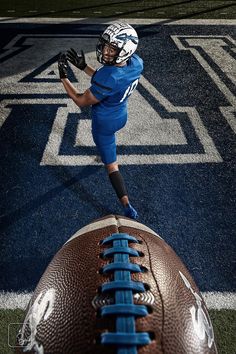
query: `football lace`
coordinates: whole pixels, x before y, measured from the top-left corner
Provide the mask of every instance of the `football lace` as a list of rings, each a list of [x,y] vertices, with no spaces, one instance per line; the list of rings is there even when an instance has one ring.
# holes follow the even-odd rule
[[[101,343],[105,345],[116,345],[119,354],[128,353],[133,354],[137,353],[137,346],[146,345],[151,342],[151,338],[148,332],[136,332],[135,321],[136,317],[143,317],[149,314],[147,306],[143,305],[134,304],[133,294],[139,293],[143,293],[149,288],[148,285],[138,281],[133,281],[131,278],[131,272],[139,273],[143,272],[142,266],[130,262],[129,257],[139,257],[144,255],[135,249],[129,247],[129,242],[136,243],[140,242],[133,236],[123,233],[115,233],[106,238],[100,243],[102,246],[111,244],[113,246],[104,250],[100,255],[104,258],[113,258],[113,262],[106,265],[102,268],[102,273],[113,273],[113,278],[111,281],[104,283],[101,287],[101,293],[103,294],[112,293],[114,300],[114,304],[105,305],[100,308],[100,314],[102,317],[109,316],[114,316],[116,323],[116,332],[106,332],[101,334]]]

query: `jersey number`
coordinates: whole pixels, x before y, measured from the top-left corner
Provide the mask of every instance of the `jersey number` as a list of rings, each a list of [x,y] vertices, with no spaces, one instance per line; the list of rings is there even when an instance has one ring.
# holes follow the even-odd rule
[[[129,86],[128,87],[125,92],[121,100],[119,101],[122,102],[133,92],[136,87],[138,83],[138,79],[137,79]]]

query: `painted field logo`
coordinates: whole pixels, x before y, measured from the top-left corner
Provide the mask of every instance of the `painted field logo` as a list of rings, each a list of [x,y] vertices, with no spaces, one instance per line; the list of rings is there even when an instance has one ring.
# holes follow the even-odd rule
[[[48,35],[18,35],[4,47],[4,53],[0,55],[2,63],[0,68],[2,78],[1,87],[2,99],[0,108],[1,114],[0,123],[1,127],[8,117],[16,114],[18,105],[24,105],[27,117],[34,119],[35,110],[39,107],[41,112],[47,111],[54,121],[49,134],[40,163],[42,165],[61,165],[74,166],[93,165],[97,164],[95,146],[92,140],[91,131],[91,122],[89,110],[81,109],[67,98],[58,77],[57,58],[61,48],[84,48],[87,60],[94,67],[98,66],[95,55],[95,48],[97,39],[95,35]],[[144,75],[140,81],[129,102],[129,119],[125,129],[121,130],[117,135],[117,149],[118,159],[121,164],[174,164],[197,163],[218,163],[223,161],[222,157],[206,127],[203,122],[202,117],[197,107],[189,105],[177,105],[172,102],[172,98],[165,97]],[[236,109],[235,97],[232,93],[229,82],[234,80],[234,74],[226,70],[226,66],[235,64],[235,59],[224,48],[232,45],[231,37],[224,36],[180,36],[176,35],[171,37],[181,54],[181,50],[189,50],[199,66],[205,68],[208,80],[213,80],[219,90],[229,102],[229,106],[219,107],[219,111],[236,133],[236,127],[234,117]],[[70,79],[83,91],[90,85],[89,78],[72,68]],[[212,61],[218,66],[219,70],[214,70],[210,65]],[[201,54],[203,49],[208,56],[208,62]],[[220,70],[227,80],[221,79]]]
[[[187,279],[180,270],[179,273],[186,287],[187,287],[194,297],[196,301],[196,306],[191,306],[190,311],[192,318],[193,327],[195,332],[199,338],[200,340],[204,340],[206,336],[207,338],[208,347],[211,348],[214,342],[214,334],[212,325],[210,320],[206,314],[206,312],[204,309],[204,305],[201,297],[192,289],[191,285]]]
[[[29,309],[24,322],[17,336],[17,340],[18,346],[22,346],[24,347],[23,351],[28,351],[33,350],[38,353],[41,354],[44,352],[42,345],[38,340],[37,336],[38,326],[43,322],[47,320],[53,311],[55,299],[55,290],[52,288],[43,293],[40,293],[33,303],[34,304],[30,304]]]

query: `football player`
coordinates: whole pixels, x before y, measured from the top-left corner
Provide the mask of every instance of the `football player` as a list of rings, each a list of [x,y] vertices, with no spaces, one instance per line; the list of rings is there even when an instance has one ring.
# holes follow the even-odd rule
[[[92,106],[92,135],[102,160],[106,167],[112,185],[124,209],[125,216],[136,219],[138,214],[134,207],[130,204],[127,191],[124,180],[119,170],[116,153],[116,146],[115,133],[119,130],[124,127],[127,121],[127,100],[136,87],[143,68],[143,60],[135,53],[138,43],[138,35],[133,27],[125,23],[118,22],[109,26],[102,34],[99,39],[96,49],[97,60],[103,65],[96,70],[87,64],[82,50],[80,55],[72,48],[65,54],[61,54],[58,61],[58,65],[60,77],[65,89],[68,94],[79,107],[88,106]],[[83,93],[79,93],[69,80],[67,76],[68,65],[68,61],[91,77],[91,86]]]

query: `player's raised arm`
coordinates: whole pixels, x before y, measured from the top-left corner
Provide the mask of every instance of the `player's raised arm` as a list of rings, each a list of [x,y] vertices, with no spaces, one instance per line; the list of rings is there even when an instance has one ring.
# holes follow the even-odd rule
[[[93,105],[99,102],[99,101],[92,93],[88,88],[84,93],[79,93],[78,91],[73,85],[68,78],[67,72],[68,70],[68,66],[67,59],[65,54],[60,54],[58,61],[58,65],[59,75],[65,89],[70,98],[75,102],[77,106],[81,107]]]
[[[85,72],[88,76],[92,77],[95,71],[95,69],[94,69],[86,63],[85,56],[83,50],[81,50],[81,54],[80,55],[72,48],[66,52],[66,57],[68,61],[81,70]]]

